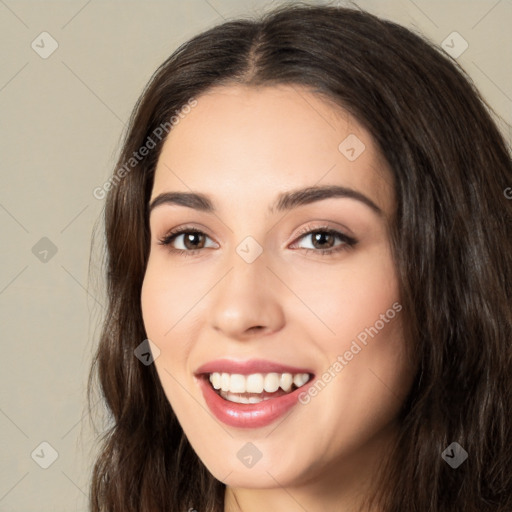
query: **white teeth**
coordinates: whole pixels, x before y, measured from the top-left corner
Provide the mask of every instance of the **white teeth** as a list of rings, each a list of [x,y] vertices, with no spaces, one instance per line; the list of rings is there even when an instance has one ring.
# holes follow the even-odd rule
[[[222,373],[221,376],[221,390],[224,391],[229,391],[230,385],[230,375],[226,373]]]
[[[293,378],[292,374],[288,373],[285,373],[280,375],[280,387],[286,392],[290,391],[291,388],[293,383]]]
[[[249,404],[253,404],[258,403],[265,400],[269,400],[271,397],[258,398],[260,397],[245,397],[239,394],[235,394],[228,392],[227,393],[221,392],[221,396],[225,399],[232,402],[238,403]]]
[[[274,372],[266,374],[257,373],[248,375],[234,374],[215,372],[209,375],[209,379],[214,389],[223,391],[223,396],[238,393],[261,393],[264,391],[270,393],[276,392],[280,388],[286,392],[291,392],[293,383],[297,388],[302,386],[309,381],[310,375],[306,373],[293,375],[290,373],[279,374]],[[238,401],[248,399],[244,397],[237,397],[237,403],[256,403],[262,399],[254,398],[258,401]]]
[[[264,388],[264,379],[262,374],[251,374],[246,377],[246,391],[252,393],[262,393]]]
[[[246,380],[244,376],[239,374],[235,374],[231,375],[230,380],[229,391],[233,393],[245,393],[246,391]]]
[[[264,381],[264,390],[267,392],[271,393],[276,391],[279,389],[280,379],[279,375],[276,373],[269,373],[265,376]]]
[[[298,387],[300,387],[306,383],[309,379],[309,375],[307,374],[296,374],[293,378],[293,383]]]
[[[218,373],[214,373],[210,375],[210,380],[212,384],[213,388],[217,390],[221,388],[221,375]]]

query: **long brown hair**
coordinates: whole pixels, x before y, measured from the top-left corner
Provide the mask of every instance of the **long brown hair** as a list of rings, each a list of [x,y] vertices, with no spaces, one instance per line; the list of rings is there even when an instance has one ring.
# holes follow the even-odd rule
[[[194,508],[200,512],[223,511],[225,485],[214,478],[192,450],[162,389],[154,365],[144,366],[134,355],[134,350],[146,337],[141,312],[140,294],[149,252],[148,206],[156,164],[165,138],[154,135],[189,102],[213,86],[237,83],[256,86],[284,84],[304,86],[349,111],[372,135],[392,170],[398,205],[391,232],[392,249],[399,278],[406,342],[418,359],[418,374],[400,413],[400,435],[383,473],[375,500],[385,512],[435,512],[459,510],[466,512],[510,512],[512,508],[512,202],[503,191],[512,186],[511,154],[486,104],[460,66],[422,37],[394,23],[356,9],[295,4],[283,6],[257,20],[228,21],[205,32],[182,45],[156,70],[133,110],[105,204],[106,275],[108,306],[89,380],[89,397],[97,378],[111,423],[101,437],[101,448],[93,470],[90,498],[92,512],[132,512],[183,511]],[[440,455],[454,441],[468,453],[468,459],[455,470]],[[125,165],[151,137],[154,147],[135,165]]]

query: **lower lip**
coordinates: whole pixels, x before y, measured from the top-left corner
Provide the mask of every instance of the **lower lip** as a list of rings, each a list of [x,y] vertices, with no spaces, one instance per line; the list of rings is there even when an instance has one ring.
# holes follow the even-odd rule
[[[265,400],[255,404],[242,404],[228,401],[222,398],[212,387],[206,377],[201,377],[198,380],[207,405],[216,418],[229,426],[241,428],[258,428],[266,426],[285,414],[298,402],[298,395],[304,390],[306,386],[299,388],[292,392],[282,396]]]

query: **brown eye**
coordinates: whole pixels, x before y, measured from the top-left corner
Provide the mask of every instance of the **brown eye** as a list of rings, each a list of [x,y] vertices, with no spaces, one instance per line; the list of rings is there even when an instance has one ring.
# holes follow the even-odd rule
[[[203,248],[205,243],[204,238],[204,234],[196,232],[191,232],[183,234],[183,240],[184,246],[188,249],[192,250],[194,249]]]
[[[317,228],[315,229],[310,229],[302,233],[293,245],[309,252],[324,254],[326,255],[335,253],[352,247],[357,244],[357,240],[331,228]],[[301,240],[310,241],[308,246],[302,246]]]
[[[175,251],[179,253],[194,253],[195,251],[210,247],[217,247],[216,244],[207,245],[207,242],[210,238],[203,232],[195,228],[189,228],[185,227],[171,232],[163,238],[158,241],[162,245],[169,246],[170,251]]]
[[[321,249],[330,248],[334,246],[335,241],[335,237],[332,233],[324,231],[320,231],[312,233],[312,241],[315,248]]]

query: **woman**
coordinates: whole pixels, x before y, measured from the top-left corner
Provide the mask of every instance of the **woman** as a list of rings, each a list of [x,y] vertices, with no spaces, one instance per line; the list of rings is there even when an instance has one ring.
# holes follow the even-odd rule
[[[181,47],[156,71],[135,107],[107,197],[105,216],[109,305],[90,381],[97,374],[112,421],[95,466],[91,491],[92,511],[249,511],[260,510],[357,511],[508,511],[512,510],[511,386],[512,204],[504,192],[512,183],[511,154],[478,93],[458,66],[423,39],[404,28],[361,11],[331,7],[285,6],[255,21],[230,21],[195,37]]]

